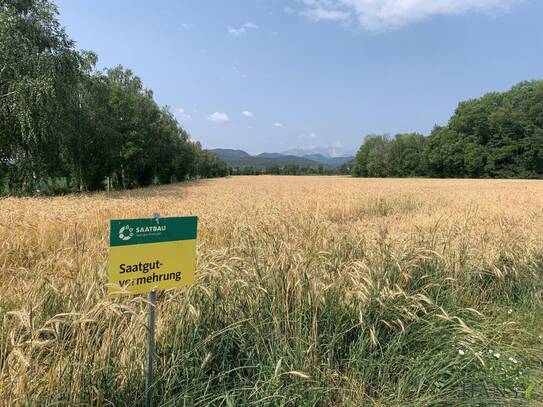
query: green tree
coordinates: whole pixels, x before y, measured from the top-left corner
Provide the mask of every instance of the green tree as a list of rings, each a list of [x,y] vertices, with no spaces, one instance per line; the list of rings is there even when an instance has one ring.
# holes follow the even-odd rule
[[[385,177],[389,176],[389,160],[390,140],[387,135],[369,135],[365,140],[358,152],[356,158],[356,162],[353,169],[353,174],[356,176],[369,177]]]
[[[51,3],[44,0],[3,0],[0,5],[0,153],[2,158],[13,163],[10,167],[11,187],[27,192],[37,192],[50,176],[61,174],[64,170],[58,147],[64,134],[71,129],[69,112],[73,110],[74,96],[79,81],[81,60],[79,53],[75,51],[73,42],[66,34],[57,19],[57,8]]]
[[[398,134],[390,141],[388,162],[389,174],[396,177],[411,177],[424,175],[425,171],[422,161],[422,157],[425,143],[425,139],[423,135],[416,133]]]
[[[91,52],[78,52],[58,22],[56,8],[49,0],[2,0],[0,4],[0,179],[0,191],[31,193],[40,192],[45,187],[54,192],[59,182],[64,184],[63,188],[78,191],[91,191],[108,187],[127,188],[199,177],[225,176],[229,170],[222,161],[202,149],[199,143],[192,143],[188,134],[177,122],[168,109],[159,107],[154,100],[152,91],[144,88],[141,79],[120,65],[104,72],[95,71],[97,56]]]

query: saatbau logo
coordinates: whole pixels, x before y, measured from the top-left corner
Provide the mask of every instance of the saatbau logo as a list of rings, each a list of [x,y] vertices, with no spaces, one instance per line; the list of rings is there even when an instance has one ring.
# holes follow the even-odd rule
[[[126,226],[122,226],[119,231],[119,238],[124,241],[128,241],[129,240],[134,236],[133,229],[128,225],[124,225]]]
[[[128,225],[124,225],[119,230],[119,238],[124,241],[128,241],[133,237],[137,235],[141,236],[145,236],[150,234],[154,234],[166,231],[166,225],[149,226],[139,227],[133,228]]]

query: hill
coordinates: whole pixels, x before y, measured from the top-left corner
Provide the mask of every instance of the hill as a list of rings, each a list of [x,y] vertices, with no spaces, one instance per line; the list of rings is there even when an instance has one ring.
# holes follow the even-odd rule
[[[283,167],[290,165],[295,165],[306,168],[308,167],[315,168],[321,166],[328,168],[335,168],[351,161],[355,158],[351,156],[347,157],[328,157],[321,154],[313,154],[305,156],[301,156],[278,153],[263,153],[253,156],[242,150],[226,149],[213,149],[209,151],[225,162],[231,167],[252,167],[260,169],[268,168],[276,166]]]
[[[317,155],[321,155],[328,158],[333,158],[353,156],[357,153],[354,150],[342,147],[328,147],[322,148],[317,147],[313,148],[305,149],[301,148],[291,149],[286,151],[281,154],[286,155],[292,155],[302,157],[307,157]]]
[[[312,155],[307,155],[302,158],[309,159],[330,167],[336,167],[342,165],[351,161],[354,159],[354,156],[338,157],[327,157],[320,154],[310,154]]]
[[[268,158],[277,158],[284,157],[284,155],[280,153],[263,153],[259,154],[255,157]]]
[[[291,165],[296,165],[302,167],[311,167],[315,168],[321,166],[329,167],[329,165],[313,160],[307,158],[290,155],[284,155],[277,153],[263,153],[257,156],[252,156],[241,150],[219,149],[213,149],[209,151],[225,162],[231,167],[251,167],[259,169],[264,169],[272,167],[280,167],[280,168]]]
[[[220,158],[228,164],[228,160],[229,161],[251,157],[248,153],[242,150],[228,149],[212,149],[208,151],[214,154]]]

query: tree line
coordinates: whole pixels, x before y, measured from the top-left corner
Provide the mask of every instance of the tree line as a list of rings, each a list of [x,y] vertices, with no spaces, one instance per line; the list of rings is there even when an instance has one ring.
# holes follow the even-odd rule
[[[144,88],[142,81],[129,70],[119,66],[101,71],[96,70],[97,57],[95,53],[76,50],[74,42],[60,25],[56,6],[48,0],[3,0],[0,4],[0,192],[14,194],[53,193],[73,191],[92,191],[107,188],[123,189],[184,180],[188,178],[225,176],[229,173],[226,164],[193,141],[168,109],[157,105],[151,90]]]
[[[311,166],[306,166],[297,164],[277,165],[266,167],[240,166],[229,167],[229,173],[232,175],[347,175],[351,173],[352,169],[352,163],[346,163],[334,168],[323,166],[325,165]]]
[[[489,93],[478,99],[461,102],[446,126],[436,126],[428,137],[416,133],[406,134],[398,134],[393,137],[386,135],[372,135],[367,137],[358,151],[352,172],[354,176],[365,177],[414,177],[418,176],[452,178],[543,178],[543,81],[526,81],[520,83],[507,92],[499,93]]]

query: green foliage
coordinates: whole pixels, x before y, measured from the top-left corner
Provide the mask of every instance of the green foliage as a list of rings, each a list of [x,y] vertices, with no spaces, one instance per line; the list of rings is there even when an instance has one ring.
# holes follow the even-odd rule
[[[223,149],[214,149],[210,151],[226,163],[230,168],[231,175],[260,175],[264,174],[275,175],[343,175],[350,174],[352,169],[353,157],[326,157],[320,154],[315,154],[303,157],[273,153],[262,153],[253,157],[243,150]]]
[[[541,178],[543,174],[543,80],[519,83],[509,91],[504,93],[490,93],[480,98],[460,103],[453,116],[446,127],[436,126],[428,138],[417,134],[398,134],[392,139],[384,135],[368,136],[359,150],[353,170],[353,175],[367,177],[410,177],[415,176],[489,178]]]
[[[423,151],[425,139],[422,135],[415,133],[410,134],[398,134],[392,140],[386,135],[372,135],[368,136],[357,154],[353,170],[354,176],[373,177],[391,177],[418,176],[423,174],[423,169],[421,161],[421,155]]]
[[[322,165],[303,166],[295,164],[291,164],[283,165],[275,164],[264,167],[244,166],[240,166],[230,167],[230,174],[233,175],[346,175],[351,173],[351,163],[347,163],[335,168],[332,168]]]
[[[141,79],[121,66],[100,73],[94,69],[98,57],[90,52],[79,52],[58,22],[56,8],[49,0],[5,0],[0,3],[0,178],[0,192],[14,194],[53,194],[72,191],[92,191],[111,187],[128,188],[184,180],[189,177],[210,177],[227,175],[228,169],[224,163],[202,150],[201,146],[190,141],[190,137],[168,110],[157,105],[150,90],[144,88]]]

